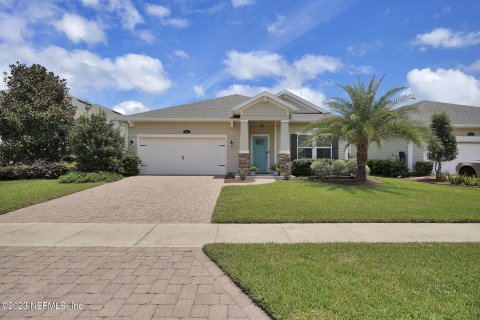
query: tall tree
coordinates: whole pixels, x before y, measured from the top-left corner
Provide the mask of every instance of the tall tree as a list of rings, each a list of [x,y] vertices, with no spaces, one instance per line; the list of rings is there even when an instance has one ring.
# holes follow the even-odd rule
[[[428,159],[434,161],[436,177],[438,181],[440,179],[441,171],[443,162],[451,161],[455,160],[458,154],[457,141],[453,129],[450,118],[445,112],[432,115],[431,120],[430,128],[432,135],[427,148],[428,152],[427,155]]]
[[[71,135],[71,143],[72,151],[76,158],[79,170],[87,172],[100,171],[120,172],[122,156],[124,151],[125,142],[118,128],[115,128],[112,121],[107,121],[106,113],[103,110],[98,113],[89,113],[87,109],[87,114],[81,115],[77,120]]]
[[[72,105],[68,93],[67,82],[37,63],[30,66],[18,63],[10,65],[10,74],[4,72],[3,80],[8,89],[0,94],[0,137],[2,141],[0,145],[0,158],[5,162],[30,162],[40,159],[52,161],[57,161],[66,155],[67,151],[69,133],[74,122],[75,109]]]
[[[357,152],[357,164],[358,168],[356,179],[363,182],[367,180],[366,171],[366,166],[368,159],[368,148],[371,143],[375,143],[381,148],[381,141],[398,138],[404,138],[420,146],[428,130],[421,123],[411,119],[408,115],[415,108],[411,106],[394,109],[401,103],[413,98],[407,95],[396,95],[405,88],[399,87],[389,90],[377,99],[377,94],[384,77],[377,80],[374,75],[367,85],[359,78],[353,85],[339,86],[347,93],[348,99],[337,97],[326,102],[334,114],[312,125],[307,129],[312,131],[312,140],[321,140],[328,141],[339,139],[356,146]]]

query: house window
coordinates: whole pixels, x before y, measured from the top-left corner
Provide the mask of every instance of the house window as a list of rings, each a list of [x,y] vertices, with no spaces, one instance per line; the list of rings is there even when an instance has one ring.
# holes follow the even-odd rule
[[[475,133],[473,132],[468,132],[467,135],[470,136],[475,136]]]
[[[304,158],[332,158],[332,144],[324,142],[318,142],[313,146],[309,144],[303,145],[304,142],[308,139],[308,135],[302,135],[298,134],[297,137],[297,159]]]

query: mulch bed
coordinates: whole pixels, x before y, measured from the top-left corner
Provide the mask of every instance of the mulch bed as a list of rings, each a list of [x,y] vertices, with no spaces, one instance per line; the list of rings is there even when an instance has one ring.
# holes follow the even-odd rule
[[[255,182],[255,179],[253,178],[247,178],[244,180],[238,179],[232,178],[234,179],[224,179],[224,183],[240,183],[238,184],[247,183],[251,183]]]
[[[426,183],[444,185],[449,185],[451,184],[447,181],[437,181],[435,177],[433,176],[425,176],[421,177],[411,177],[405,178],[409,180],[416,181]]]
[[[366,182],[362,182],[357,180],[353,177],[329,177],[325,178],[315,177],[310,177],[307,179],[311,181],[326,182],[335,184],[346,185],[374,185],[383,184],[383,182],[381,181],[370,178],[368,178]]]

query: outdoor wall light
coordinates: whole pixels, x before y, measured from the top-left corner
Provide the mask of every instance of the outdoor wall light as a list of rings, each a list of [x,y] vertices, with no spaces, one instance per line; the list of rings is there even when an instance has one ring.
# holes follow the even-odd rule
[[[234,141],[232,138],[229,142],[229,146],[232,148],[234,145]]]
[[[263,131],[264,127],[264,125],[262,124],[260,124],[260,131]]]
[[[135,144],[135,140],[134,139],[130,139],[132,140],[129,140],[129,144],[134,145]]]

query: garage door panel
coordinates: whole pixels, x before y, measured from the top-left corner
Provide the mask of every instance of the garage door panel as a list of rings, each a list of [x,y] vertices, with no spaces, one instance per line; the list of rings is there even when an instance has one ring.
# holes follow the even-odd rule
[[[469,161],[474,160],[480,160],[480,143],[465,143],[459,142],[457,145],[459,152],[456,160],[449,162],[444,163],[442,166],[442,171],[448,172],[453,174],[455,171],[456,165],[461,162]]]
[[[142,145],[138,148],[138,153],[142,161],[141,174],[172,174],[213,175],[221,175],[225,174],[225,154],[226,150],[224,137],[140,137],[139,140]]]

